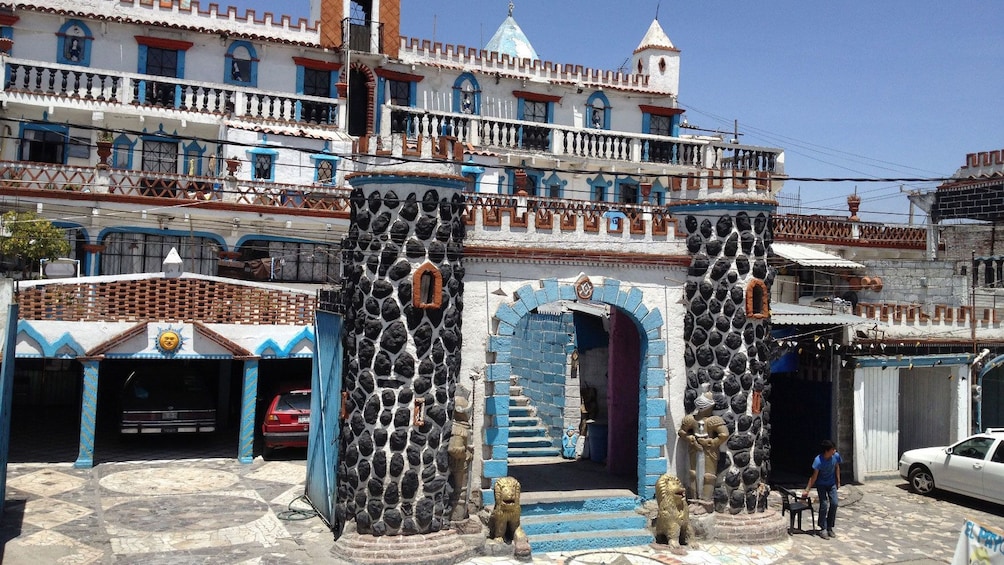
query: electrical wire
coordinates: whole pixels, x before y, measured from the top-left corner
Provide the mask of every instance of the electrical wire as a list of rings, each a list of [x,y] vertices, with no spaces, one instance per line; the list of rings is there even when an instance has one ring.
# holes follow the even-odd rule
[[[305,495],[301,495],[288,503],[287,510],[277,513],[277,518],[286,521],[300,521],[310,519],[318,516],[317,511],[311,506],[309,501]],[[309,508],[294,508],[294,503],[301,503],[306,504]]]

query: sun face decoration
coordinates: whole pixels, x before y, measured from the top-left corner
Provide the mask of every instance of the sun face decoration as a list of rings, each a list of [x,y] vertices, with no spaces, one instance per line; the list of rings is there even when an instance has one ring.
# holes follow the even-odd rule
[[[180,350],[184,343],[184,340],[181,334],[181,329],[169,328],[160,330],[155,340],[155,346],[162,354],[172,354]]]

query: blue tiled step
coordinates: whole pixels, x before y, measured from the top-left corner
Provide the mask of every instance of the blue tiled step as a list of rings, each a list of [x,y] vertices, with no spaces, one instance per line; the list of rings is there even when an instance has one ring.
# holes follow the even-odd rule
[[[509,458],[518,457],[557,457],[560,453],[558,448],[550,447],[514,447],[510,444],[507,454]]]
[[[536,417],[509,417],[510,427],[518,427],[535,426],[539,424],[540,420]]]
[[[509,412],[510,418],[517,417],[530,417],[534,415],[533,413],[534,411],[532,407],[528,406],[514,406],[510,405]]]
[[[639,499],[634,496],[614,496],[612,497],[591,497],[580,500],[563,500],[547,502],[536,502],[524,503],[521,509],[521,515],[525,517],[531,516],[561,514],[604,513],[632,512],[641,504]]]
[[[654,541],[653,535],[647,530],[629,529],[631,530],[602,530],[596,531],[538,535],[529,537],[530,546],[535,555],[552,552],[597,549],[646,545]]]
[[[621,512],[602,512],[568,513],[526,516],[521,518],[521,525],[533,541],[533,536],[565,533],[584,532],[592,532],[606,530],[645,530],[647,518],[633,511],[623,511]]]
[[[516,426],[510,427],[509,434],[510,438],[525,437],[532,437],[547,436],[547,430],[542,426]]]
[[[510,437],[509,442],[510,455],[513,448],[544,447],[553,447],[551,439],[545,436],[527,436],[525,437]]]

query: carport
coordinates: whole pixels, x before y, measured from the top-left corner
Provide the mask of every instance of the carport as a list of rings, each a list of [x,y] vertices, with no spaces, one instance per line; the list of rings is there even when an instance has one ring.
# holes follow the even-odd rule
[[[256,416],[262,367],[266,367],[266,387],[274,387],[286,377],[308,383],[313,347],[314,293],[229,279],[189,275],[168,279],[159,274],[22,282],[18,299],[21,306],[16,343],[15,379],[28,384],[28,392],[39,382],[50,382],[54,367],[60,369],[58,381],[61,396],[71,395],[60,407],[59,435],[76,435],[75,467],[86,468],[94,465],[96,448],[101,460],[121,460],[119,456],[101,456],[103,450],[118,444],[104,439],[118,436],[119,398],[125,379],[134,372],[154,370],[203,375],[215,399],[217,429],[211,442],[190,442],[180,437],[177,444],[197,457],[236,455],[241,462],[251,463],[257,434]],[[153,435],[134,437],[133,447],[147,447]],[[33,410],[21,411],[30,416]]]

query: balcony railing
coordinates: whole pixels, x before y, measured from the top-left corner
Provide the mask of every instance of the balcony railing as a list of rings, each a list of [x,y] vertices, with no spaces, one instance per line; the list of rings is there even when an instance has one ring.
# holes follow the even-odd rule
[[[410,135],[427,136],[435,139],[441,136],[451,136],[470,146],[509,150],[543,151],[559,157],[575,157],[637,163],[658,163],[703,168],[728,169],[783,174],[783,152],[778,149],[732,144],[719,141],[701,140],[625,132],[577,128],[569,126],[454,113],[428,111],[416,108],[387,105],[385,109],[385,135],[395,132],[406,132]]]
[[[39,95],[44,106],[50,103],[43,97],[57,97],[91,104],[120,106],[133,105],[204,114],[229,115],[236,118],[337,126],[338,110],[338,99],[266,91],[257,89],[137,74],[113,72],[44,62],[15,59],[8,59],[3,89],[9,98],[16,99],[17,95],[31,95],[30,103],[39,103]]]
[[[349,190],[319,183],[303,185],[231,179],[217,177],[159,173],[116,169],[101,171],[95,168],[24,162],[0,162],[0,189],[16,189],[61,192],[79,192],[102,193],[193,201],[220,201],[249,205],[345,212],[349,210]]]

